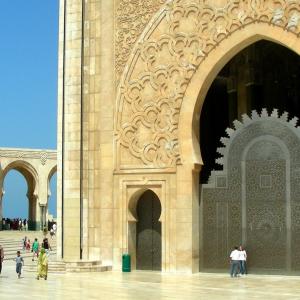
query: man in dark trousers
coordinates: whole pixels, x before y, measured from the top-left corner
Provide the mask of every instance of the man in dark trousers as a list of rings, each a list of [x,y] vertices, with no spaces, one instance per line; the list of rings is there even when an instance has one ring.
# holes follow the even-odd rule
[[[2,246],[0,244],[0,275],[2,270],[2,265],[4,258],[4,251]]]

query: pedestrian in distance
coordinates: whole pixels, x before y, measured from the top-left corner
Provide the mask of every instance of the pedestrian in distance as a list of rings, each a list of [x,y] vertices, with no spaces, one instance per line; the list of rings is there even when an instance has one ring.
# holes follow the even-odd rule
[[[30,252],[31,246],[30,239],[28,239],[26,243],[26,251],[29,252]]]
[[[17,251],[17,255],[15,259],[16,263],[16,272],[18,275],[19,280],[21,276],[22,267],[24,264],[23,256],[22,258],[21,255],[20,251]]]
[[[44,248],[41,248],[41,250],[38,259],[38,269],[37,280],[41,279],[39,278],[45,278],[43,279],[47,280],[48,266],[48,258]]]
[[[57,227],[56,223],[55,222],[52,226],[53,232],[54,230],[54,235],[56,235]]]
[[[53,228],[50,229],[50,233],[51,241],[53,238],[55,233],[54,232]]]
[[[243,276],[247,274],[246,262],[247,258],[247,254],[245,250],[241,244],[239,248],[240,258],[240,272],[241,276]]]
[[[0,247],[0,275],[2,271],[2,266],[4,258],[4,250],[1,244]]]
[[[32,259],[33,262],[34,260],[35,255],[38,259],[39,251],[39,245],[38,240],[36,237],[32,245],[32,250],[31,250],[33,254]]]
[[[231,265],[230,272],[231,277],[237,277],[238,272],[240,263],[240,254],[237,246],[235,246],[233,251],[231,252],[230,257],[230,261]]]
[[[50,244],[48,240],[48,238],[45,238],[43,239],[42,248],[44,248],[47,256],[48,258],[50,254],[50,252],[52,249]]]
[[[27,240],[27,236],[25,236],[23,240],[23,252],[26,248]]]

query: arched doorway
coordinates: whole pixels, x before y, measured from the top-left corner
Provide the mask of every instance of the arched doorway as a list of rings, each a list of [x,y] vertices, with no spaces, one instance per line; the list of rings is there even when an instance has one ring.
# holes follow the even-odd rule
[[[28,189],[26,180],[19,171],[11,170],[5,176],[3,184],[3,188],[4,194],[2,198],[2,210],[3,210],[2,214],[3,218],[13,220],[19,218],[28,220],[29,215],[30,211],[30,204],[29,200],[26,196]],[[13,229],[14,225],[10,228]]]
[[[161,270],[162,254],[161,226],[161,222],[159,220],[161,213],[161,204],[159,199],[155,193],[150,190],[146,190],[139,199],[137,205],[137,216],[138,220],[136,230],[136,268],[139,270]]]
[[[282,141],[291,133],[273,120],[273,128],[264,122],[274,110],[272,117],[276,119],[285,111],[293,116],[300,116],[300,90],[297,84],[300,78],[300,57],[288,49],[273,42],[262,40],[250,45],[234,56],[219,72],[209,89],[202,108],[200,122],[200,146],[204,165],[201,172],[200,181],[203,185],[202,195],[200,241],[200,270],[219,270],[227,268],[228,255],[234,245],[245,244],[250,252],[249,266],[256,272],[279,273],[298,272],[298,261],[295,244],[291,240],[298,227],[291,216],[291,207],[299,207],[297,196],[293,194],[299,183],[288,179],[293,172],[288,167],[291,163],[289,156],[295,155],[292,147],[284,153],[276,140]],[[255,136],[259,141],[248,147],[254,136],[249,134],[252,138],[237,145],[229,141],[235,130],[252,126],[252,134],[261,132],[261,136]],[[288,114],[284,114],[281,119],[288,124]],[[290,139],[296,146],[298,140],[291,135]],[[224,148],[230,149],[225,159]],[[258,119],[260,125],[250,125]],[[286,145],[290,148],[291,142],[287,141]],[[241,152],[245,153],[243,158],[239,157]],[[296,118],[292,124],[297,125]],[[226,133],[228,138],[222,138]],[[249,115],[252,119],[244,115]]]

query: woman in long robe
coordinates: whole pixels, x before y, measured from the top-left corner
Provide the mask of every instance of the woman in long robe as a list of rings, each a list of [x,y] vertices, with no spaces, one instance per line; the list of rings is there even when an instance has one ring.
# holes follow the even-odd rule
[[[37,279],[38,281],[40,277],[45,278],[43,279],[47,280],[48,264],[48,258],[47,256],[44,248],[41,248],[41,250],[38,259],[38,270]]]

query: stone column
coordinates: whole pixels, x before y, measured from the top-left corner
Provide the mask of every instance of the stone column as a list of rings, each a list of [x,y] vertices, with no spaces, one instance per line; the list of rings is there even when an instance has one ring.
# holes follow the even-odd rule
[[[40,217],[40,209],[39,205],[38,198],[35,194],[29,193],[27,196],[29,203],[28,223],[28,230],[40,230],[41,226]]]
[[[81,186],[82,180],[82,174],[81,170],[82,164],[82,113],[83,87],[82,83],[83,73],[83,39],[82,0],[69,0],[60,2],[60,30],[59,45],[60,49],[59,54],[59,98],[58,103],[59,107],[58,128],[58,185],[59,189],[58,200],[59,203],[58,208],[58,247],[61,255],[66,261],[73,262],[79,261],[81,256],[80,223]]]
[[[177,188],[176,211],[176,228],[174,232],[176,235],[176,253],[175,251],[176,259],[176,272],[195,273],[199,271],[199,215],[200,211],[199,206],[199,181],[200,165],[196,165],[194,166],[178,166],[177,173]]]
[[[47,205],[41,204],[39,205],[40,209],[40,229],[43,230],[44,230],[44,229],[46,225],[46,221],[47,209]]]

